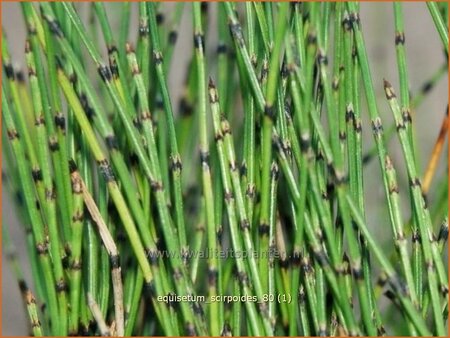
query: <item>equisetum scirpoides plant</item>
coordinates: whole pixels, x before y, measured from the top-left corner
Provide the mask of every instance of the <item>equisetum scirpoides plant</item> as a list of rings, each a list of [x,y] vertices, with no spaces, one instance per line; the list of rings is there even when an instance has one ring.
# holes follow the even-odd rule
[[[15,275],[29,320],[20,324],[32,335],[114,335],[309,336],[448,335],[448,170],[445,153],[448,124],[448,96],[429,98],[437,85],[444,83],[448,68],[448,2],[415,3],[419,16],[410,28],[409,3],[388,3],[389,16],[377,16],[378,27],[389,26],[392,34],[381,38],[379,50],[393,49],[384,69],[373,55],[369,39],[378,32],[365,30],[366,19],[378,15],[374,9],[361,16],[366,2],[192,2],[188,3],[126,2],[120,3],[20,2],[23,19],[2,28],[2,192],[14,205],[14,211],[2,210],[2,252],[12,265],[2,273]],[[429,74],[417,83],[417,64],[411,67],[409,43],[422,44],[421,53],[434,56]],[[436,39],[434,48],[426,48],[427,41],[410,40],[409,29],[421,29],[422,20],[430,26],[430,39]],[[16,250],[10,233],[19,234],[25,244]],[[20,40],[14,30],[21,25],[27,28],[25,40]],[[437,127],[423,124],[423,115]],[[173,74],[180,80],[174,86]]]

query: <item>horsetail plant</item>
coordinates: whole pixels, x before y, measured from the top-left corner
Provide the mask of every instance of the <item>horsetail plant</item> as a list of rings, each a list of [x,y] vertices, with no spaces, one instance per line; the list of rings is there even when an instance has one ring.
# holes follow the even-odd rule
[[[379,71],[368,44],[363,2],[265,2],[121,3],[21,2],[25,31],[23,59],[17,57],[13,27],[2,28],[2,182],[22,227],[31,276],[22,267],[10,233],[17,233],[10,214],[2,214],[2,247],[19,286],[31,335],[173,336],[186,335],[239,336],[446,335],[448,311],[448,175],[440,176],[448,126],[448,99],[427,100],[448,70],[448,3],[431,1],[416,6],[427,20],[444,57],[418,85],[409,83],[416,78],[407,39],[409,4],[392,2],[392,22],[381,22],[391,26],[393,34],[387,47],[393,50],[393,73]],[[429,116],[442,124],[429,132],[418,123],[427,108]],[[373,175],[371,160],[377,158],[379,171]],[[376,84],[382,77],[392,80],[378,89]],[[180,88],[173,84],[174,74],[182,81]],[[379,184],[382,193],[368,190]],[[437,114],[446,109],[444,119]]]

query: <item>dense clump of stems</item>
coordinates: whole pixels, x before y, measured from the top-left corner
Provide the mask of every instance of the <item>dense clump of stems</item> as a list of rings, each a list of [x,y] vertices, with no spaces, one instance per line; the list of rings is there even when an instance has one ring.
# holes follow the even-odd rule
[[[374,63],[370,60],[358,2],[260,3],[177,3],[169,14],[164,3],[142,2],[136,5],[137,30],[133,25],[133,4],[90,3],[88,21],[77,4],[66,2],[21,3],[27,33],[23,63],[28,70],[27,78],[15,66],[22,61],[11,57],[6,34],[2,31],[2,106],[3,182],[13,198],[25,234],[33,284],[25,280],[7,231],[9,220],[3,221],[3,247],[13,268],[29,318],[29,332],[34,335],[258,335],[322,336],[327,335],[446,335],[448,310],[448,271],[444,254],[448,235],[447,177],[436,178],[448,130],[448,112],[435,134],[432,154],[420,154],[423,128],[416,124],[416,115],[425,98],[446,73],[448,60],[448,4],[427,2],[423,13],[430,16],[446,58],[433,74],[423,81],[418,92],[411,92],[403,3],[394,2],[391,47],[395,48],[397,73],[384,75],[387,79],[398,77],[398,88],[384,80],[385,98],[376,96]],[[177,105],[169,79],[174,59],[185,58],[183,91]],[[382,187],[377,219],[370,218],[367,185],[374,182]],[[365,177],[366,168],[371,159],[378,159],[379,175]],[[187,35],[193,47],[179,54],[177,43]],[[394,123],[384,131],[386,117],[380,106],[390,107]],[[402,167],[389,141],[398,135]],[[218,35],[217,46],[212,46],[209,30]],[[390,232],[387,241],[378,240],[379,232]],[[371,139],[364,138],[363,128],[371,129]],[[185,35],[184,17],[192,23]],[[217,21],[212,20],[212,9],[217,10]]]

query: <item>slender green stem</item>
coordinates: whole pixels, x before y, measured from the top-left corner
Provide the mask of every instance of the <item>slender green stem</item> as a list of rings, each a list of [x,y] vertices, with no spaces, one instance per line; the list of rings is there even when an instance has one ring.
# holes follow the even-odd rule
[[[224,189],[224,197],[227,210],[229,224],[233,248],[237,252],[242,252],[242,244],[241,239],[238,235],[238,229],[237,218],[235,208],[235,198],[232,192],[232,187],[230,169],[226,156],[226,151],[224,143],[224,133],[220,121],[220,110],[217,91],[213,83],[210,80],[209,87],[209,96],[215,133],[216,144],[218,151],[220,164],[221,168],[222,182]],[[237,272],[240,280],[241,286],[245,293],[252,294],[248,282],[248,271],[245,262],[241,256],[236,257]],[[250,322],[254,335],[261,335],[259,320],[260,320],[253,302],[246,302],[246,308],[249,318],[251,318]],[[258,280],[259,276],[252,271],[251,276],[253,281]],[[271,328],[266,316],[264,330]],[[262,294],[259,283],[259,291],[257,297],[261,299]]]
[[[43,70],[41,57],[38,51],[38,43],[35,31],[34,19],[30,19],[31,14],[28,5],[24,4],[24,12],[28,20],[28,25],[30,36],[30,41],[26,46],[26,53],[29,77],[34,111],[37,140],[37,150],[38,160],[41,169],[38,179],[43,181],[45,192],[45,196],[44,205],[50,241],[50,248],[53,264],[54,273],[56,281],[55,285],[58,297],[59,311],[61,317],[59,322],[60,328],[59,332],[63,335],[67,334],[68,316],[67,297],[66,293],[67,289],[62,263],[62,252],[60,248],[60,239],[59,230],[57,225],[56,204],[56,196],[55,189],[51,175],[51,160],[57,164],[59,161],[59,150],[56,139],[52,116],[50,115],[48,98]],[[52,157],[49,155],[52,151]]]
[[[437,30],[441,39],[445,51],[448,55],[448,47],[449,43],[448,36],[448,27],[444,22],[442,17],[439,11],[438,6],[436,2],[430,1],[431,2],[427,2],[427,5],[434,22]]]
[[[444,335],[445,330],[441,314],[440,303],[437,285],[438,282],[436,272],[438,273],[439,281],[444,288],[448,286],[447,277],[444,272],[443,263],[436,251],[436,244],[434,240],[430,215],[422,195],[421,185],[415,165],[412,146],[407,134],[407,125],[411,122],[402,115],[397,101],[396,96],[390,83],[385,80],[384,84],[386,96],[394,116],[406,163],[410,184],[410,188],[413,200],[415,213],[418,220],[418,225],[422,241],[423,254],[429,282],[428,285],[431,296],[434,318],[438,335]]]
[[[17,159],[19,175],[22,186],[25,201],[31,222],[35,245],[38,253],[39,264],[42,269],[45,283],[45,292],[48,300],[48,304],[51,318],[59,318],[59,313],[55,283],[55,278],[52,269],[49,253],[48,245],[45,239],[44,226],[40,213],[36,206],[34,194],[34,185],[30,174],[31,170],[25,157],[24,147],[12,117],[6,97],[4,89],[2,91],[2,117],[7,129],[7,134],[15,155]],[[57,320],[52,327],[52,333],[59,334],[61,330]]]

